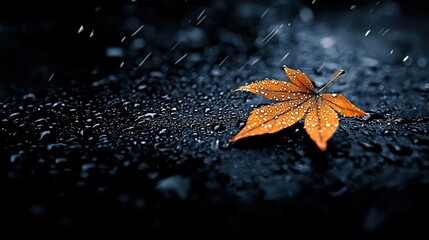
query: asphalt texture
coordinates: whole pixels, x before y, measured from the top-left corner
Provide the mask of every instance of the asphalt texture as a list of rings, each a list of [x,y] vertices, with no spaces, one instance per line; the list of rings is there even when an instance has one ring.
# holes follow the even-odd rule
[[[52,236],[178,236],[214,238],[223,237],[243,239],[265,236],[301,234],[369,236],[402,233],[418,233],[426,231],[429,208],[429,112],[428,35],[425,25],[428,21],[427,6],[417,1],[406,3],[387,1],[344,2],[335,0],[331,5],[317,1],[190,1],[132,1],[114,4],[98,3],[55,5],[49,10],[35,4],[25,11],[18,5],[11,12],[3,10],[0,32],[0,94],[0,215],[2,231],[13,235]],[[228,142],[245,124],[251,110],[270,102],[250,93],[228,93],[241,85],[263,79],[287,79],[282,70],[283,65],[305,72],[318,89],[342,68],[347,73],[324,91],[340,93],[371,116],[363,118],[341,118],[340,126],[330,141],[326,152],[320,152],[305,132],[300,122],[278,133],[247,138],[233,143]]]

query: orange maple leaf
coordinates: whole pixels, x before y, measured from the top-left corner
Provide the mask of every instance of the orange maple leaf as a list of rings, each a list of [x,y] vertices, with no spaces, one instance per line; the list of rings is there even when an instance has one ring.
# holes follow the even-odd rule
[[[263,80],[240,87],[232,92],[241,91],[251,92],[261,96],[279,102],[269,105],[263,106],[252,111],[248,119],[245,127],[235,136],[228,141],[233,142],[247,137],[269,133],[274,133],[293,125],[305,116],[304,127],[310,137],[323,152],[327,147],[327,141],[332,137],[339,125],[339,120],[337,112],[343,116],[350,117],[366,116],[367,114],[348,101],[344,96],[335,93],[329,94],[321,94],[319,93],[345,72],[344,70],[339,71],[328,83],[315,93],[313,84],[305,74],[298,70],[290,69],[284,65],[284,70],[291,82],[287,82],[279,80]]]

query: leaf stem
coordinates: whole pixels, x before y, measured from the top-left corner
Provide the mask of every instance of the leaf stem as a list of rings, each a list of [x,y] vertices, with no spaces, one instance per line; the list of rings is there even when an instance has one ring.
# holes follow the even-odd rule
[[[345,70],[340,70],[331,80],[316,92],[316,94],[320,93],[322,91],[327,87],[340,76],[344,74],[345,74]]]

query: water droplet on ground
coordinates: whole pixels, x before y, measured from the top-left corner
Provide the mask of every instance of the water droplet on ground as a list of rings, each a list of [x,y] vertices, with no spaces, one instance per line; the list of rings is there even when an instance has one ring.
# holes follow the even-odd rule
[[[389,149],[393,154],[401,156],[408,156],[412,154],[413,150],[409,147],[400,145],[393,144],[389,144],[387,145]]]
[[[36,99],[36,98],[35,94],[31,93],[30,94],[24,95],[23,98],[25,100],[35,101]]]
[[[39,140],[42,140],[47,138],[51,133],[50,131],[44,131],[40,133],[40,136]]]
[[[383,150],[382,149],[381,145],[377,144],[378,143],[364,142],[360,142],[359,144],[364,150],[374,152],[379,153]]]
[[[225,127],[221,124],[216,124],[213,129],[215,131],[220,131],[225,130]]]

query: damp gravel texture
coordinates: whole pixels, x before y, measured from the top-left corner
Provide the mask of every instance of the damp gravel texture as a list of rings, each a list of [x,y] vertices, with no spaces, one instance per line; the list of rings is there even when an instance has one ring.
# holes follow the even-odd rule
[[[0,51],[1,55],[0,116],[0,217],[4,231],[17,236],[31,232],[35,236],[129,236],[206,236],[210,238],[224,237],[243,239],[260,236],[318,233],[332,236],[386,234],[405,232],[425,232],[424,220],[429,212],[429,110],[428,37],[424,22],[429,20],[424,7],[414,0],[415,8],[394,1],[336,2],[331,5],[317,1],[279,1],[258,1],[131,1],[119,4],[109,4],[93,1],[83,5],[44,10],[39,5],[27,15],[10,12],[2,17]],[[371,116],[364,118],[342,118],[338,129],[330,141],[326,152],[321,152],[304,131],[302,121],[276,134],[252,137],[232,143],[228,142],[245,124],[251,110],[269,102],[253,94],[230,91],[244,84],[263,79],[285,79],[283,65],[305,72],[318,89],[342,68],[347,72],[324,92],[339,92]]]

